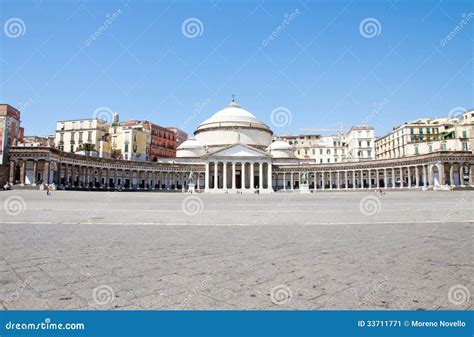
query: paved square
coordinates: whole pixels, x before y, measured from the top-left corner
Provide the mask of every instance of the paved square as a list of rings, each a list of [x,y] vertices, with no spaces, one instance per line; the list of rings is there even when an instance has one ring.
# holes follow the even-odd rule
[[[474,192],[445,192],[389,191],[381,197],[371,192],[321,192],[314,194],[232,195],[157,193],[54,192],[51,198],[41,191],[10,191],[0,193],[1,211],[0,300],[3,309],[236,309],[463,309],[472,309],[473,277],[473,246]]]

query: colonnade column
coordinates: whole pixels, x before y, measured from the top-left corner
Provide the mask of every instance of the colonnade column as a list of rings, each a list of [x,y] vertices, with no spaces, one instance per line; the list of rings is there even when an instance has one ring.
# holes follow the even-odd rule
[[[419,168],[417,165],[415,168],[415,186],[418,188],[420,184],[418,183],[420,183],[419,174]]]
[[[322,175],[322,190],[325,190],[325,173],[323,170]]]
[[[395,168],[392,168],[392,189],[394,189],[396,185],[396,179],[395,172]]]
[[[400,168],[400,188],[403,188],[404,186],[404,181],[403,168]]]
[[[355,172],[353,169],[352,174],[353,188],[355,191],[356,187],[356,183]]]
[[[269,161],[269,163],[267,163],[267,187],[268,189],[272,189],[272,165]]]
[[[283,172],[283,190],[286,190],[286,172]]]
[[[387,169],[385,167],[384,172],[384,189],[387,189],[388,187],[387,173]]]
[[[339,191],[340,187],[340,171],[338,171],[337,174],[337,188]]]
[[[408,187],[411,188],[412,186],[412,178],[411,169],[412,168],[408,167]]]
[[[14,181],[15,175],[16,162],[12,160],[10,163],[9,181],[9,183],[13,185]]]
[[[295,173],[291,172],[291,176],[290,181],[291,185],[290,188],[292,190],[294,190],[294,174]]]

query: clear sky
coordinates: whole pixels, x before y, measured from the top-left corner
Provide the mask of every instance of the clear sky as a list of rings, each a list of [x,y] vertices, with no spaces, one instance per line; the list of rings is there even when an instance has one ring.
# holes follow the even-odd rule
[[[229,103],[233,94],[242,106],[270,125],[275,133],[302,133],[301,128],[338,128],[342,121],[344,129],[356,124],[371,124],[379,137],[396,125],[416,118],[445,116],[459,108],[473,109],[474,1],[466,1],[226,1],[222,0],[202,1],[94,1],[2,0],[0,10],[2,29],[0,33],[0,101],[20,108],[26,134],[53,134],[56,120],[92,117],[99,107],[120,113],[121,119],[147,119],[160,125],[180,127],[191,134],[197,124]],[[271,120],[274,109],[292,117],[282,121]]]

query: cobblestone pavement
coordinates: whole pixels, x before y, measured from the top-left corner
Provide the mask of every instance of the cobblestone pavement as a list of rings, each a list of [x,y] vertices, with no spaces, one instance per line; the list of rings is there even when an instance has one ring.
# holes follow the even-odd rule
[[[0,301],[2,309],[258,309],[455,309],[473,309],[473,252],[474,192],[443,192],[391,191],[380,197],[371,192],[323,192],[307,195],[293,193],[266,195],[224,195],[165,193],[54,192],[50,198],[40,191],[0,191],[1,212],[0,235]]]

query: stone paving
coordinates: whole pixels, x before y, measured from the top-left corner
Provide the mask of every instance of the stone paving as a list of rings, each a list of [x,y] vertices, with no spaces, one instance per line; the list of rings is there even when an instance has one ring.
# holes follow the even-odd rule
[[[464,310],[473,308],[474,275],[473,252],[474,192],[461,191],[457,192],[390,191],[379,197],[372,192],[322,192],[314,194],[278,193],[271,195],[225,195],[133,192],[123,193],[55,191],[50,198],[40,191],[0,191],[1,212],[0,235],[0,304],[3,309],[114,309],[118,310],[139,309],[210,309],[227,310],[244,309],[267,310],[362,309],[441,309]]]

